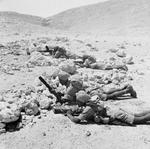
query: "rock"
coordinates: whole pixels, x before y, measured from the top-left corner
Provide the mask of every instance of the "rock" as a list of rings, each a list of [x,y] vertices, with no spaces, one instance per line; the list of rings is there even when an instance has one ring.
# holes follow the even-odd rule
[[[6,126],[6,124],[4,123],[0,123],[0,130],[5,128]]]
[[[4,101],[2,102],[0,102],[0,111],[1,111],[6,108],[7,108],[7,105],[9,107],[11,105]]]
[[[43,91],[43,95],[44,95],[49,98],[53,98],[53,94],[50,93],[49,90],[48,91],[47,89]]]
[[[41,134],[44,136],[46,136],[46,133],[44,132]]]
[[[39,86],[35,88],[36,92],[39,93],[44,92],[42,91],[46,90],[46,88],[43,84],[42,86]]]
[[[4,98],[1,94],[0,96],[0,102],[5,100],[4,99]]]
[[[131,56],[127,56],[124,60],[123,58],[123,62],[130,65],[133,64],[134,64],[133,59],[133,57]]]
[[[138,71],[137,70],[137,74],[140,75],[144,75],[144,72]]]
[[[112,48],[114,49],[109,49],[109,52],[115,53],[119,50],[117,49]]]
[[[28,103],[25,107],[25,113],[28,115],[37,115],[39,111],[38,105],[36,103],[32,102],[30,103]]]
[[[89,132],[88,130],[86,133],[86,136],[90,136],[91,134],[90,130]]]
[[[74,74],[75,73],[77,68],[76,68],[75,64],[71,61],[67,60],[69,61],[62,62],[59,66],[59,67],[61,70],[66,72],[70,74]]]
[[[45,56],[44,56],[39,52],[33,52],[32,51],[31,56],[28,62],[29,66],[31,65],[29,64],[36,66],[51,66],[51,61]]]
[[[125,54],[124,50],[120,50],[115,54],[119,57],[126,57],[126,52]]]
[[[16,103],[18,100],[18,98],[8,98],[4,100],[6,101],[10,104]]]
[[[33,86],[29,86],[24,90],[26,91],[24,91],[26,96],[31,95],[32,92],[35,92],[35,88]]]
[[[83,81],[86,81],[87,82],[89,78],[87,74],[84,74],[83,77]]]
[[[47,97],[45,95],[41,95],[41,100],[39,102],[40,108],[43,109],[49,109],[51,104],[51,100]]]
[[[20,110],[17,105],[13,104],[9,105],[11,104],[7,104],[7,105],[4,109],[0,111],[0,122],[7,123],[14,122],[18,120],[21,114]]]
[[[6,129],[0,129],[0,134],[5,133],[6,133]]]
[[[95,81],[96,79],[93,75],[89,75],[89,77],[88,75],[89,81]]]
[[[41,114],[44,115],[46,115],[48,111],[49,110],[44,109],[42,111],[41,109]]]
[[[2,44],[0,44],[0,49],[2,49],[7,48]]]

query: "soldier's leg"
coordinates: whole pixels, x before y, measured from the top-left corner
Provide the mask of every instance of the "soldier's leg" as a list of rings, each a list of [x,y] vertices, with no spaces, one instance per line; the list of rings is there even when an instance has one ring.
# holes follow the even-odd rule
[[[150,113],[146,113],[142,116],[136,116],[135,114],[134,121],[133,123],[136,124],[143,124],[147,122],[148,121],[150,121]]]
[[[116,91],[110,94],[107,94],[107,99],[113,99],[121,96],[125,94],[129,93],[128,89],[126,89],[122,90]]]
[[[131,85],[125,85],[125,86],[120,88],[112,89],[104,93],[107,94],[108,99],[109,98],[114,98],[119,97],[125,94],[130,93],[130,95],[134,98],[138,97],[137,96],[136,92],[135,91]]]

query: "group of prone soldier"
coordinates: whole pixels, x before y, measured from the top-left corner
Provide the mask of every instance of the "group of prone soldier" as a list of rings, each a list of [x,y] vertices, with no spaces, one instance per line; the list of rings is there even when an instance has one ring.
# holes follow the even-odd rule
[[[118,88],[112,89],[106,92],[100,87],[95,88],[87,87],[84,83],[82,78],[81,75],[77,74],[71,76],[67,73],[62,71],[58,75],[59,84],[66,86],[66,89],[64,93],[57,91],[57,85],[55,88],[48,84],[43,77],[40,76],[39,78],[42,83],[44,83],[51,93],[55,95],[57,99],[55,106],[53,108],[54,113],[62,113],[69,118],[72,122],[77,123],[88,123],[92,122],[99,124],[111,124],[128,125],[132,126],[138,124],[145,123],[150,120],[150,111],[146,111],[139,113],[131,113],[121,108],[115,107],[117,106],[110,107],[106,105],[106,100],[116,100],[118,96],[119,97],[126,95],[130,96],[132,98],[136,98],[137,96],[136,92],[131,85],[128,84]]]
[[[46,50],[38,51],[42,53],[48,52],[52,57],[57,59],[60,58],[70,59],[74,60],[74,63],[79,66],[82,67],[84,67],[94,69],[106,70],[119,69],[127,71],[128,69],[128,67],[124,64],[117,63],[113,60],[109,62],[106,63],[102,62],[98,62],[95,57],[88,55],[84,54],[86,55],[80,56],[75,54],[70,52],[71,51],[68,51],[64,48],[63,47],[55,46],[54,47],[48,46],[46,44],[45,49]]]

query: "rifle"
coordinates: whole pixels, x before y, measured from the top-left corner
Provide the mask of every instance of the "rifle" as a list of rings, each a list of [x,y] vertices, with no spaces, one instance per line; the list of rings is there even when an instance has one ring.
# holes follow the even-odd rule
[[[71,111],[72,114],[76,116],[78,116],[83,110],[83,108],[82,107],[74,106],[60,105],[59,106],[55,105],[53,108],[53,112],[56,114],[65,114],[69,111]]]
[[[57,100],[56,102],[58,102],[62,103],[61,98],[64,94],[60,93],[61,92],[57,92],[43,79],[40,75],[39,79],[48,89],[50,93],[54,94],[56,96]]]
[[[47,52],[51,55],[53,55],[54,51],[52,46],[51,49],[46,45],[45,48],[45,50],[38,50],[38,52],[45,53]]]

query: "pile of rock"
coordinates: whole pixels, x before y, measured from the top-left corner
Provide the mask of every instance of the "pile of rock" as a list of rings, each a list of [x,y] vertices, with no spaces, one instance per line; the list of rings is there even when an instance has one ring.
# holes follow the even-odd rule
[[[51,66],[52,64],[51,59],[47,58],[49,57],[44,56],[39,52],[32,52],[29,61],[28,59],[27,65],[28,67],[39,66]]]
[[[29,86],[24,89],[18,91],[14,90],[9,91],[0,95],[0,126],[1,132],[5,132],[9,126],[10,130],[11,129],[10,126],[11,126],[15,123],[16,128],[15,126],[14,130],[18,129],[26,125],[29,122],[26,122],[26,119],[29,119],[34,116],[40,115],[41,112],[45,110],[49,110],[53,107],[52,106],[56,101],[56,97],[52,94],[40,83],[37,83],[35,87],[31,86]],[[22,120],[23,118],[23,122]]]

